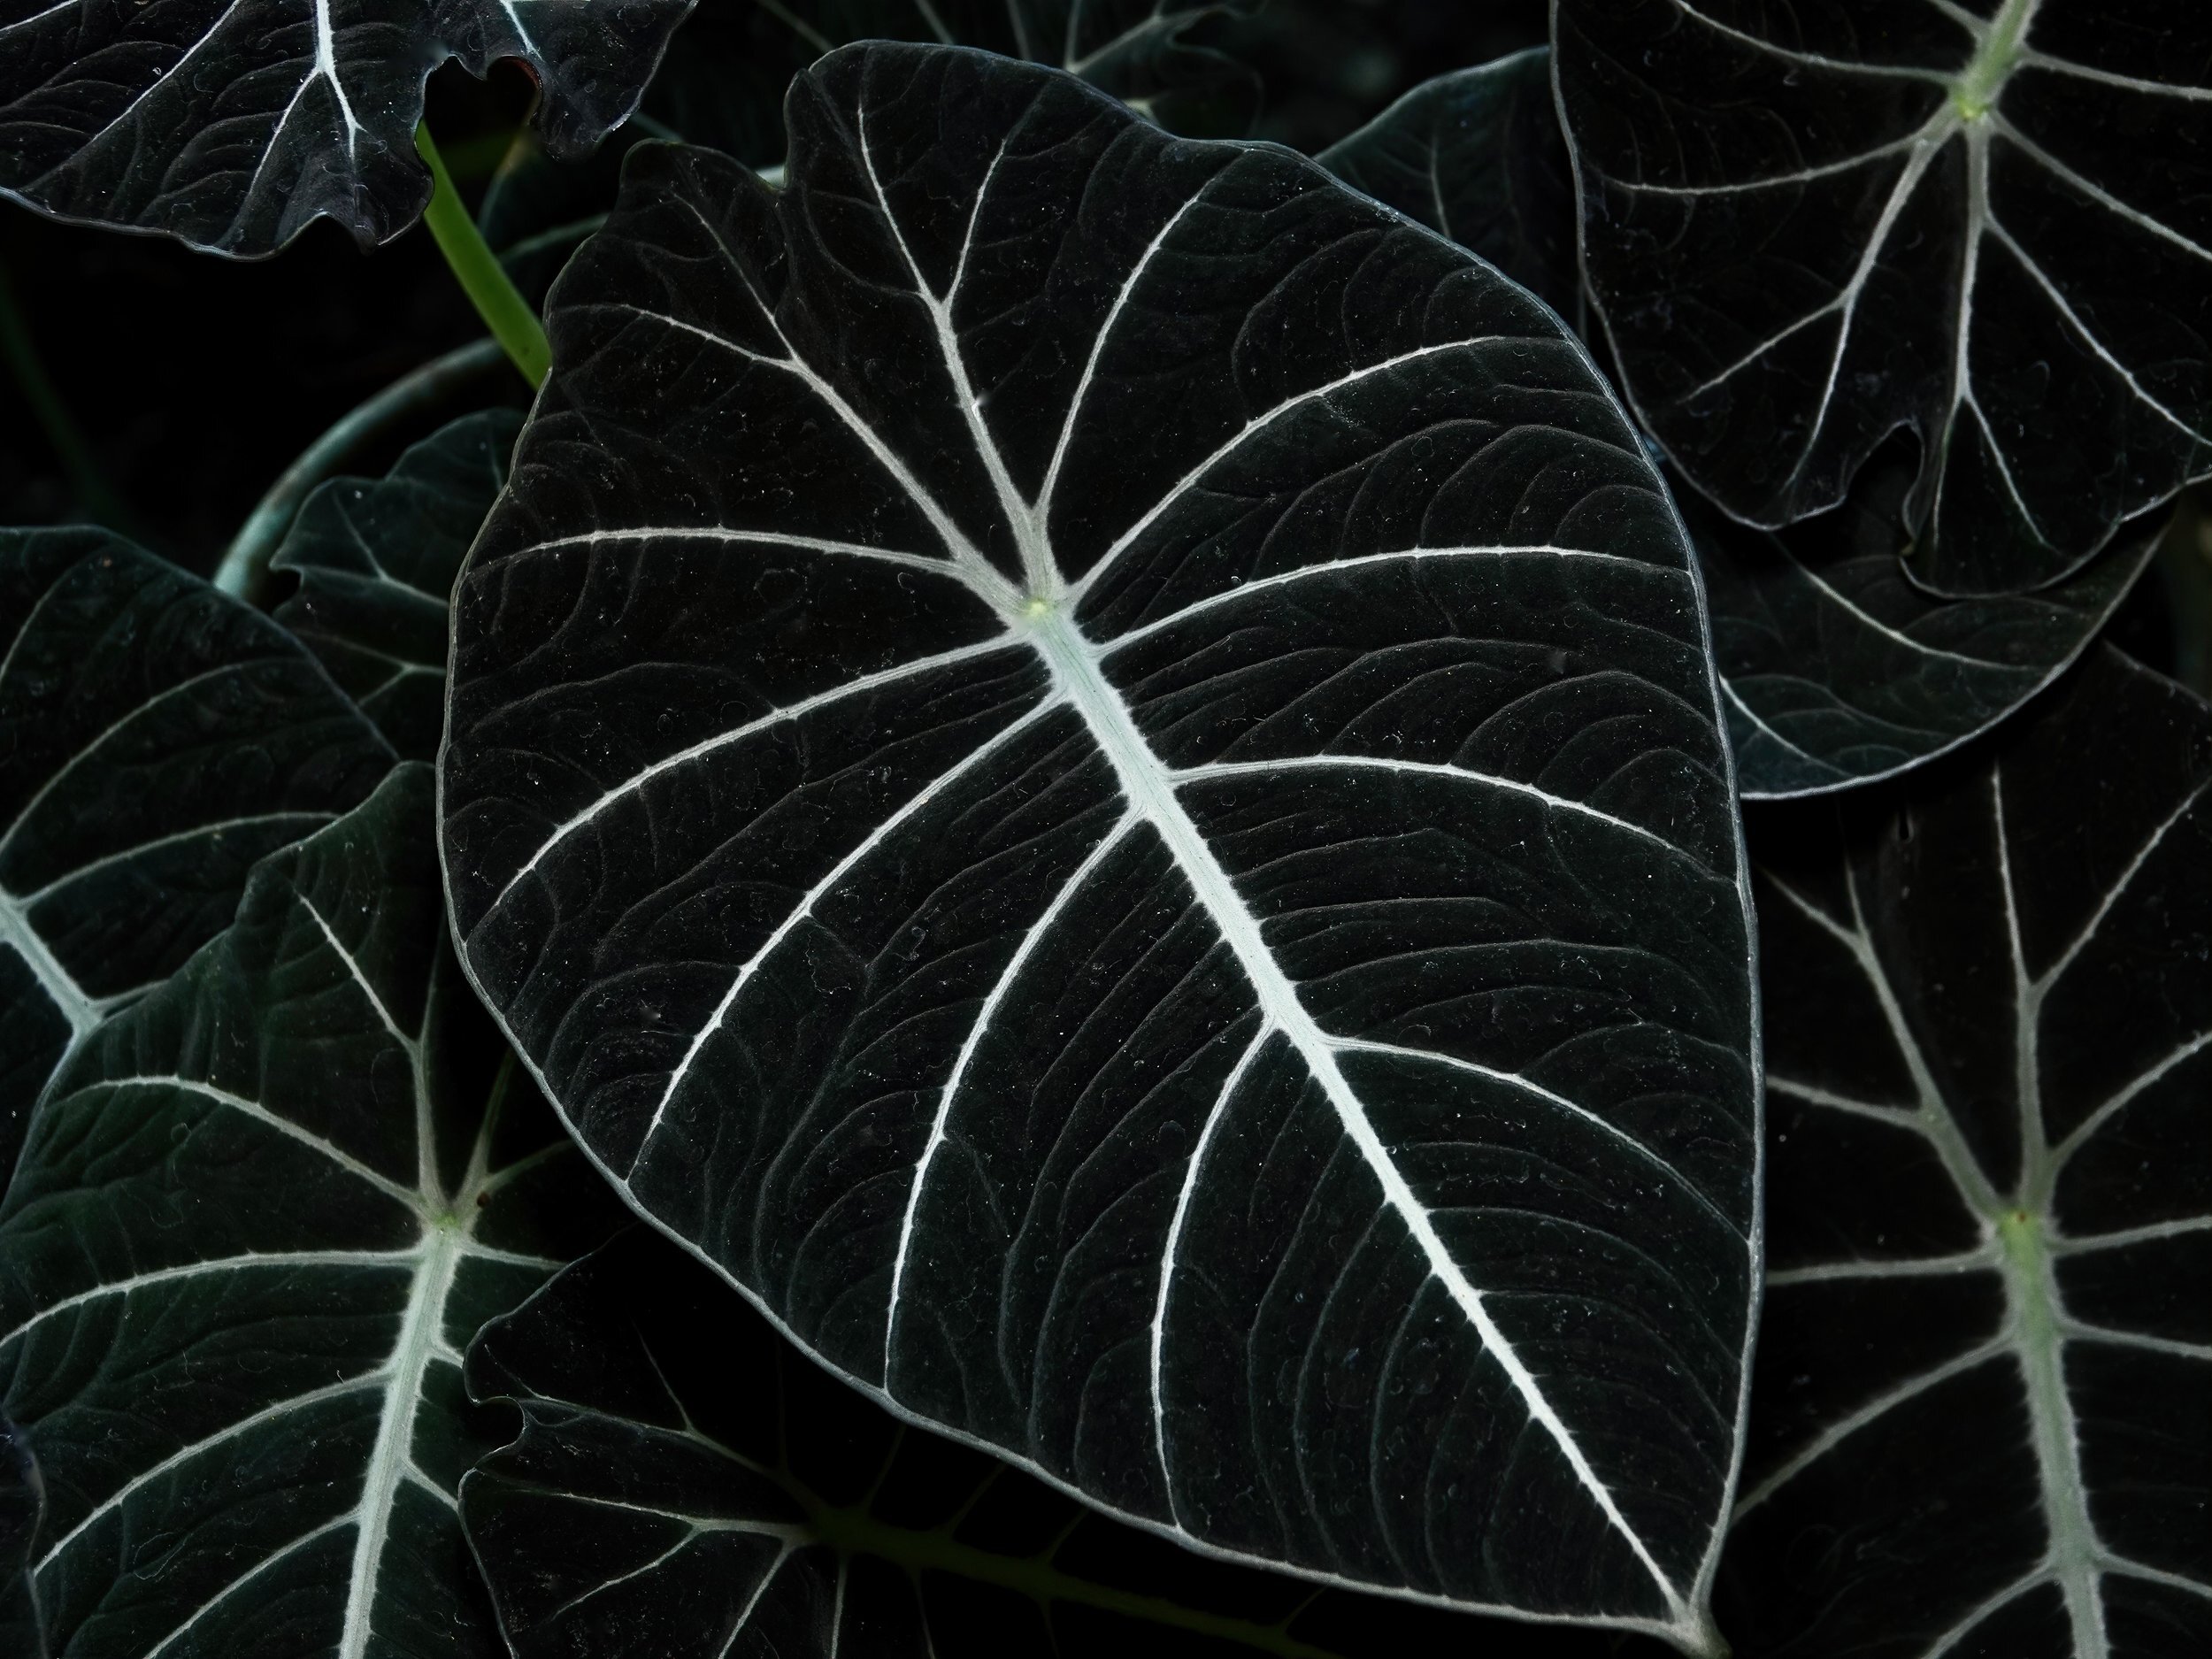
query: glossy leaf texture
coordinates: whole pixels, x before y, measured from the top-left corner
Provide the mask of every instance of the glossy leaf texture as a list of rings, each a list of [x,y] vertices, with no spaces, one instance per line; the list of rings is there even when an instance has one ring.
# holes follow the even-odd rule
[[[31,1548],[37,1607],[54,1651],[76,1655],[485,1655],[501,1651],[457,1515],[457,1483],[477,1457],[512,1435],[511,1421],[470,1406],[460,1383],[461,1352],[483,1321],[512,1307],[567,1259],[603,1237],[612,1201],[510,1065],[456,968],[439,899],[429,769],[396,770],[364,807],[257,869],[233,926],[145,1002],[103,1027],[43,1100],[0,1217],[0,1405],[35,1457],[45,1503]]]
[[[1580,273],[1573,214],[1574,184],[1554,104],[1548,50],[1540,47],[1423,82],[1362,128],[1319,154],[1317,159],[1340,179],[1481,256],[1580,326]]]
[[[2170,514],[2154,511],[2124,527],[2116,545],[2061,583],[2035,592],[1957,600],[1932,598],[1907,580],[1898,556],[1897,511],[1909,481],[1909,460],[1873,461],[1842,506],[1777,534],[1739,525],[1694,497],[1682,501],[1707,587],[1740,786],[1746,798],[1780,798],[1849,787],[1893,775],[1947,752],[2010,715],[2065,670],[2104,626],[2150,559]]]
[[[89,0],[0,0],[0,193],[60,218],[173,235],[194,246],[246,257],[273,252],[318,216],[329,216],[366,246],[409,227],[429,200],[431,182],[412,146],[427,73],[449,56],[480,77],[497,59],[520,59],[541,90],[536,127],[554,154],[580,157],[628,116],[691,0],[163,0],[126,6]]]
[[[392,751],[305,651],[272,622],[192,576],[104,530],[0,530],[0,1172],[12,1166],[32,1106],[61,1058],[106,1016],[160,982],[229,922],[250,868],[260,856],[323,826],[366,797],[392,763]]]
[[[1068,76],[957,50],[874,46],[834,53],[794,87],[788,188],[710,152],[650,145],[632,155],[622,207],[557,284],[548,315],[558,366],[460,582],[442,800],[447,863],[466,966],[575,1132],[641,1211],[699,1249],[822,1358],[910,1417],[998,1449],[1102,1505],[1202,1548],[1452,1605],[1631,1624],[1701,1644],[1704,1574],[1732,1474],[1751,1284],[1756,1111],[1744,897],[1726,757],[1688,547],[1634,434],[1552,314],[1484,265],[1275,147],[1175,140]]]
[[[512,153],[488,190],[478,217],[488,240],[526,291],[541,292],[615,199],[622,150],[647,136],[701,143],[764,168],[781,165],[787,147],[782,101],[793,78],[833,48],[870,38],[970,46],[1063,69],[1136,106],[1169,130],[1209,136],[1244,136],[1260,104],[1260,84],[1252,71],[1199,39],[1210,23],[1251,11],[1256,0],[734,0],[695,11],[647,92],[637,119],[588,167],[556,165],[529,146]]]
[[[2026,590],[2060,580],[2107,544],[2118,526],[2212,468],[2212,12],[2191,0],[1559,0],[1555,16],[1560,102],[1578,170],[1586,278],[1642,422],[1695,485],[1735,517],[1771,528],[1836,503],[1868,455],[1901,426],[1916,434],[1922,459],[1905,516],[1920,546],[1909,568],[1930,591],[1952,595]]]
[[[463,1517],[516,1659],[591,1659],[646,1651],[670,1659],[771,1653],[784,1658],[1006,1652],[1080,1659],[1142,1651],[1195,1658],[1258,1654],[1352,1659],[1479,1647],[1485,1655],[1628,1659],[1617,1634],[1481,1624],[1405,1601],[1356,1595],[1203,1558],[1107,1518],[978,1451],[915,1430],[821,1373],[710,1271],[658,1235],[640,1228],[565,1271],[515,1312],[488,1325],[469,1352],[468,1383],[474,1397],[520,1405],[523,1433],[464,1478]]]
[[[2024,1659],[2185,1659],[2212,1644],[2212,969],[2203,946],[2212,886],[2212,709],[2171,683],[2105,649],[1999,743],[1924,774],[1924,782],[1755,822],[1770,1102],[1770,1264],[1746,1483],[1723,1575],[1722,1618],[1740,1652],[1795,1655],[2005,1654]]]
[[[272,561],[272,570],[297,577],[298,588],[276,611],[274,618],[311,649],[403,758],[433,759],[442,733],[449,596],[462,559],[503,484],[521,417],[507,410],[492,410],[463,417],[409,449],[383,479],[337,478],[320,486],[304,503]]]

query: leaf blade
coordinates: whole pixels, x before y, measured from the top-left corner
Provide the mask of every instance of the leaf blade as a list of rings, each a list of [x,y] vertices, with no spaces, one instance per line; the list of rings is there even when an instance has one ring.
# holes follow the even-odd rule
[[[996,1448],[1107,1508],[1198,1545],[1448,1603],[1613,1620],[1701,1642],[1699,1579],[1732,1462],[1748,1283],[1750,1087],[1742,910],[1726,771],[1686,547],[1634,439],[1550,316],[1481,267],[1275,150],[1176,143],[1067,81],[968,53],[872,47],[837,54],[794,92],[788,192],[699,152],[640,147],[624,208],[556,290],[557,374],[460,588],[444,833],[465,964],[591,1152],[642,1212],[705,1254],[835,1369],[914,1418]],[[1288,1360],[1233,1470],[1156,1454],[1217,1408],[1182,1337],[1149,1335],[1185,1149],[1216,1112],[1215,1148],[1283,1133],[1302,1148],[1271,1202],[1363,1216],[1402,1338],[1362,1339],[1340,1286],[1369,1264],[1349,1236],[1239,1240],[1207,1217],[1177,1236],[1213,1271],[1283,1271],[1304,1287],[1236,1344],[1348,1357],[1348,1400],[1315,1395]],[[1455,1542],[1422,1541],[1410,1508],[1334,1538],[1294,1494],[1302,1438],[1353,1443],[1399,1350],[1511,1441],[1467,1451],[1560,1505],[1558,1535],[1509,1540],[1486,1595],[1465,1576],[1495,1497],[1437,1517]],[[1391,903],[1432,932],[1493,903],[1525,904],[1587,950],[1561,968],[1619,1010],[1617,1044],[1578,1027],[1419,1030],[1420,975],[1386,945]],[[1322,478],[1381,478],[1421,444],[1452,444],[1444,548],[1585,549],[1606,557],[1431,561],[1377,583],[1364,554],[1420,545],[1423,494],[1331,538],[1263,533]],[[1543,1271],[1512,1266],[1511,1174],[1438,1123],[1562,1100],[1571,1200],[1546,1192],[1546,1260],[1574,1282],[1574,1335],[1553,1328]],[[1485,599],[1525,561],[1532,612],[1573,595],[1572,617],[1493,642],[1529,680],[1425,706],[1423,687],[1481,684]],[[1591,1427],[1642,1386],[1683,1401],[1665,1494]],[[1509,998],[1518,937],[1472,941],[1445,1002]],[[1586,694],[1617,734],[1572,753],[1521,723]],[[1273,327],[1311,314],[1350,319],[1223,373],[1251,307]],[[1374,1488],[1417,1484],[1435,1424],[1382,1432]],[[1294,867],[1335,856],[1357,872],[1348,923],[1300,891]],[[648,437],[647,388],[687,387],[682,442]],[[1681,1325],[1640,1325],[1611,1274],[1647,1275]],[[1624,1243],[1597,1191],[1619,1188],[1664,1214]],[[1080,200],[1101,217],[1097,257],[1048,253]],[[1586,908],[1578,886],[1624,857],[1640,876]],[[1351,270],[1423,303],[1346,303]],[[1095,1158],[1112,1169],[1061,1225],[1054,1211]],[[1226,696],[1254,663],[1294,664],[1262,694]],[[1262,1032],[1279,1033],[1231,1101],[1219,1090]],[[766,610],[692,601],[755,584]],[[1067,1102],[1050,1134],[1024,1101]],[[1610,1267],[1563,1265],[1600,1239]],[[1285,1493],[1273,1517],[1234,1494]],[[1409,828],[1364,842],[1361,817]]]

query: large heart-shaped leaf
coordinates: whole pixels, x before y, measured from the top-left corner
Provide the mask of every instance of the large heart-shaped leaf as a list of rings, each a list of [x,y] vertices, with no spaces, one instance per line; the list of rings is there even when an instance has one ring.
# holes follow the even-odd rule
[[[2056,580],[2106,544],[2117,525],[2212,469],[2212,9],[2185,0],[2107,5],[2086,0],[1557,0],[1556,49],[1561,104],[1580,177],[1586,273],[1617,349],[1626,391],[1647,426],[1691,480],[1734,516],[1770,527],[1832,505],[1886,434],[1909,426],[1922,451],[1907,518],[1923,542],[1911,568],[1922,584],[1944,593],[2022,590]]]
[[[126,5],[94,0],[0,0],[0,193],[59,217],[171,234],[197,247],[248,257],[273,252],[317,216],[330,216],[365,245],[403,231],[428,203],[432,185],[412,144],[428,71],[449,56],[480,76],[499,58],[521,59],[542,90],[537,127],[554,153],[580,157],[630,113],[690,0],[163,0]]]
[[[31,1107],[62,1057],[109,1013],[155,986],[230,921],[249,870],[261,856],[325,825],[366,796],[392,763],[391,750],[303,649],[274,624],[185,572],[102,530],[0,530],[0,610],[10,640],[0,657],[0,1172],[12,1165]]]
[[[510,155],[487,194],[478,219],[488,240],[525,292],[541,293],[579,242],[602,220],[616,193],[621,148],[646,135],[702,143],[765,168],[781,164],[786,150],[783,98],[792,79],[823,53],[855,41],[881,39],[972,46],[1067,70],[1132,104],[1171,131],[1235,136],[1248,133],[1261,88],[1252,70],[1193,37],[1209,21],[1248,12],[1259,0],[734,0],[695,12],[648,92],[634,122],[588,167],[555,165],[526,145]]]
[[[1317,158],[1340,178],[1481,256],[1578,325],[1580,320],[1580,273],[1572,212],[1573,180],[1555,110],[1548,49],[1540,47],[1423,82],[1361,129],[1321,152]]]
[[[1631,1624],[1701,1644],[1706,1567],[1730,1486],[1755,1243],[1748,940],[1727,766],[1689,549],[1636,437],[1552,314],[1484,265],[1275,147],[1177,141],[1069,77],[970,51],[878,45],[834,53],[794,87],[788,188],[712,153],[653,144],[632,154],[622,206],[555,287],[553,377],[460,582],[443,792],[448,870],[466,966],[577,1133],[641,1210],[699,1249],[829,1363],[910,1417],[995,1448],[1106,1507],[1206,1548],[1440,1602]]]
[[[45,1502],[32,1544],[35,1598],[53,1649],[84,1659],[412,1653],[488,1656],[500,1651],[455,1511],[460,1475],[512,1428],[468,1404],[460,1385],[461,1351],[484,1320],[513,1306],[603,1227],[612,1202],[509,1065],[456,968],[439,901],[429,769],[406,765],[356,812],[257,868],[234,926],[142,1003],[104,1025],[42,1102],[0,1221],[0,1404],[36,1458]]]
[[[1210,1560],[1093,1512],[979,1451],[910,1430],[856,1392],[824,1379],[720,1279],[657,1234],[639,1228],[563,1272],[516,1311],[488,1325],[470,1349],[466,1376],[474,1396],[519,1404],[526,1426],[516,1442],[482,1460],[462,1483],[462,1513],[507,1637],[518,1659],[594,1659],[649,1651],[659,1659],[711,1659],[726,1650],[807,1659],[874,1654],[1021,1653],[1081,1659],[1144,1650],[1185,1655],[1375,1656],[1466,1650],[1565,1659],[1624,1655],[1617,1634],[1547,1627],[1517,1642],[1512,1628]]]
[[[2070,664],[2107,621],[2149,560],[2169,515],[2154,512],[2125,527],[2120,543],[2058,585],[2035,592],[1944,602],[1929,596],[1907,580],[1897,556],[1896,513],[1909,482],[1909,463],[1873,462],[1842,506],[1778,534],[1740,526],[1694,499],[1684,505],[1706,581],[1740,785],[1746,797],[1786,797],[1850,787],[1914,767],[1967,741],[2020,707]]]
[[[299,578],[299,588],[275,612],[276,618],[312,651],[403,757],[433,758],[442,732],[449,595],[463,557],[503,484],[520,418],[510,410],[492,410],[463,417],[411,448],[382,480],[337,478],[324,484],[304,503],[270,566]]]
[[[2212,966],[2203,943],[2212,898],[2212,708],[2108,649],[1985,758],[1942,769],[1909,793],[1756,826],[1771,1098],[1770,1269],[1746,1484],[1723,1577],[1725,1622],[1746,1652],[1796,1655],[1993,1654],[2185,1659],[2212,1642]]]

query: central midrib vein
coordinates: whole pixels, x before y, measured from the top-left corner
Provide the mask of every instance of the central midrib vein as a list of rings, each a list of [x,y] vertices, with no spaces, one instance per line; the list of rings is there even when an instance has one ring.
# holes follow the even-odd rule
[[[411,1460],[414,1426],[429,1365],[435,1356],[445,1306],[461,1256],[465,1234],[462,1226],[426,1222],[422,1257],[411,1281],[406,1306],[389,1363],[384,1407],[364,1481],[339,1659],[364,1659],[372,1632],[375,1584],[398,1490]]]
[[[1175,794],[1171,779],[1134,723],[1124,699],[1104,677],[1095,650],[1061,606],[1036,605],[1022,613],[1023,629],[1048,667],[1060,692],[1101,745],[1133,807],[1155,827],[1250,983],[1263,1018],[1290,1041],[1323,1089],[1392,1207],[1424,1252],[1431,1270],[1475,1328],[1489,1356],[1504,1371],[1532,1418],[1548,1432],[1581,1484],[1658,1586],[1677,1624],[1692,1617],[1685,1601],[1617,1505],[1615,1500],[1491,1316],[1482,1296],[1450,1256],[1425,1209],[1407,1185],[1339,1066],[1336,1048],[1305,1010],[1294,985],[1278,964],[1233,880]]]
[[[2008,1307],[2007,1334],[2023,1377],[2030,1418],[2031,1439],[2045,1502],[2049,1567],[2062,1591],[2078,1659],[2101,1659],[2109,1651],[2101,1614],[2097,1536],[2088,1507],[2074,1421],[2065,1381],[2060,1327],[2062,1308],[2039,1217],[2020,1210],[1998,1221],[2001,1265]]]

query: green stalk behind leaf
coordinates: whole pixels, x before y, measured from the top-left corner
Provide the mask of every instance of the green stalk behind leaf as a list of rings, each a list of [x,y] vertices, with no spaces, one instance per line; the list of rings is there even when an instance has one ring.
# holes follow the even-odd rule
[[[434,193],[424,219],[458,281],[496,339],[533,388],[542,385],[549,367],[549,345],[539,318],[511,281],[461,201],[449,173],[425,122],[416,127],[416,148],[434,174]]]

